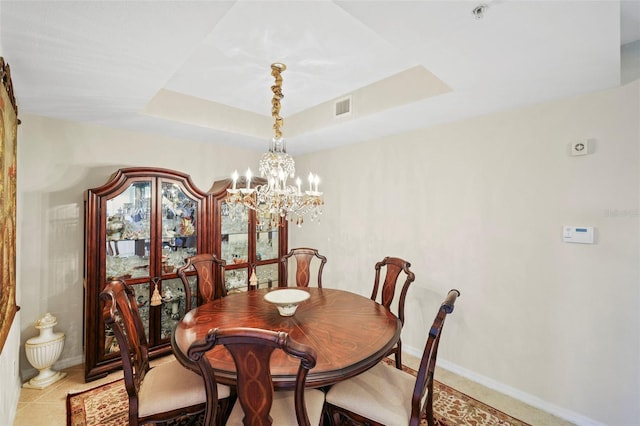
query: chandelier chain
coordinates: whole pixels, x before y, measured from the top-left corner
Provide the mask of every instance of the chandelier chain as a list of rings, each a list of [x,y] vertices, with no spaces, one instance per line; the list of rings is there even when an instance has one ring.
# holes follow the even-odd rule
[[[280,115],[281,103],[281,99],[285,96],[282,92],[282,79],[281,72],[286,71],[286,65],[279,63],[271,64],[272,73],[271,74],[275,80],[275,84],[270,87],[273,93],[272,104],[272,116],[274,119],[274,123],[273,127],[275,134],[275,138],[278,139],[282,138],[282,133],[283,119]]]

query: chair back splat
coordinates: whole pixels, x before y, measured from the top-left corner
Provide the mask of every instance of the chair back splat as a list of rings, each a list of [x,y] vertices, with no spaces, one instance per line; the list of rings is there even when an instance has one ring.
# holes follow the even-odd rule
[[[284,275],[281,280],[281,286],[288,286],[289,265],[292,257],[295,259],[295,274],[297,287],[308,287],[311,280],[311,266],[316,258],[319,262],[317,269],[317,284],[318,288],[322,288],[322,274],[324,267],[327,262],[327,258],[319,253],[317,249],[309,248],[294,248],[287,254],[281,257],[281,262],[284,268]]]
[[[331,425],[358,424],[374,426],[393,425],[403,425],[418,426],[424,413],[429,426],[434,426],[433,405],[433,384],[438,348],[446,316],[453,312],[455,301],[460,294],[458,290],[452,288],[442,303],[430,328],[416,378],[405,371],[380,363],[361,374],[333,385],[326,394],[325,414]],[[393,392],[393,399],[397,403],[387,404],[389,392]]]
[[[217,257],[215,254],[205,253],[190,257],[186,260],[186,264],[177,269],[177,273],[183,283],[185,290],[186,307],[185,312],[191,311],[193,301],[193,297],[187,273],[192,270],[196,271],[197,288],[198,292],[196,304],[198,305],[227,296],[227,292],[224,277],[226,261]]]
[[[304,390],[307,374],[316,365],[316,355],[313,349],[294,340],[287,333],[253,328],[236,327],[225,329],[211,329],[204,339],[194,342],[188,350],[189,357],[198,364],[204,378],[207,391],[207,407],[216,407],[215,392],[216,379],[214,371],[205,353],[218,345],[224,345],[231,355],[236,365],[237,383],[237,401],[230,414],[227,425],[296,425],[318,425],[321,418],[324,401],[324,393],[315,389]],[[280,350],[300,360],[294,392],[280,391],[275,394],[270,368],[270,357],[275,350]],[[207,409],[205,424],[209,424],[213,410]]]
[[[410,271],[411,264],[407,261],[403,259],[395,257],[386,257],[381,261],[376,263],[374,285],[371,297],[372,300],[377,301],[379,291],[380,293],[379,303],[391,311],[391,305],[395,297],[397,285],[401,275],[405,278],[398,300],[398,309],[396,313],[402,324],[404,324],[404,310],[406,295],[410,285],[415,279],[414,273]],[[400,339],[397,344],[389,351],[387,355],[395,354],[396,368],[402,369],[402,343]],[[384,280],[381,284],[381,277],[384,270]]]

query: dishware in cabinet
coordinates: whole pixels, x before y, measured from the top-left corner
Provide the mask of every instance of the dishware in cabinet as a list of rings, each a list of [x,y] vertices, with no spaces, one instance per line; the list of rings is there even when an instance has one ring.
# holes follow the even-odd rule
[[[240,205],[229,204],[226,200],[227,190],[233,184],[229,178],[215,182],[209,192],[210,200],[210,211],[214,212],[212,225],[213,249],[217,256],[225,260],[227,265],[225,269],[225,283],[228,293],[244,291],[248,290],[252,273],[256,274],[257,288],[279,287],[279,277],[282,273],[282,267],[279,261],[280,257],[287,252],[287,234],[288,228],[286,222],[282,225],[272,225],[269,220],[261,220],[257,216],[255,211]],[[261,184],[261,179],[254,179],[251,184]]]
[[[207,251],[209,242],[207,235],[208,227],[206,194],[194,186],[189,176],[181,172],[156,168],[125,168],[115,172],[103,186],[87,190],[85,205],[85,381],[99,378],[120,367],[121,363],[117,343],[102,321],[102,305],[99,296],[107,281],[121,278],[135,289],[138,308],[149,344],[150,357],[157,357],[171,352],[170,337],[173,326],[185,313],[184,287],[176,272],[186,258]],[[192,294],[197,295],[195,280],[191,280]]]

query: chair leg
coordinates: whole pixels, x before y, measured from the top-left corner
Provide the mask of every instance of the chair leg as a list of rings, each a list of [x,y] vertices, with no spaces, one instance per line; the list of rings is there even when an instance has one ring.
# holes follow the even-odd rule
[[[332,418],[329,412],[325,408],[322,413],[321,421],[321,425],[324,426],[333,426]]]
[[[428,392],[426,404],[426,415],[427,425],[430,426],[434,426],[435,424],[433,414],[433,388],[434,387],[430,386]]]
[[[226,422],[226,417],[228,408],[227,406],[228,402],[229,402],[227,397],[226,399],[218,401],[218,412],[216,413],[215,424],[217,426],[223,426]]]
[[[396,368],[401,370],[402,368],[402,355],[401,357],[402,352],[401,345],[401,341],[399,340],[397,344],[395,356],[396,366]]]
[[[340,418],[339,413],[332,409],[332,406],[325,401],[322,414],[322,426],[336,426],[340,424]]]
[[[335,412],[334,412],[332,416],[330,416],[330,418],[331,426],[337,426],[341,424],[341,418],[339,413]]]

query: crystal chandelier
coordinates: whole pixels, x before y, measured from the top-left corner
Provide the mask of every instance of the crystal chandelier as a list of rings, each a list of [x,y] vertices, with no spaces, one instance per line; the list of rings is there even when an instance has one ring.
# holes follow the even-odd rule
[[[286,153],[286,145],[282,135],[283,120],[280,116],[281,99],[283,98],[281,73],[286,70],[286,65],[274,62],[271,66],[271,74],[275,79],[275,84],[270,87],[273,93],[272,104],[272,115],[275,121],[273,127],[275,134],[270,144],[269,151],[264,154],[260,162],[259,170],[264,182],[251,187],[252,173],[250,169],[247,170],[243,187],[238,189],[238,174],[236,170],[232,176],[232,188],[227,190],[226,200],[230,207],[246,207],[256,211],[257,220],[259,224],[264,225],[265,219],[272,226],[283,225],[287,220],[299,226],[304,222],[304,216],[308,214],[312,221],[317,219],[322,212],[323,199],[322,192],[318,192],[319,177],[310,173],[308,177],[308,190],[302,191],[302,182],[300,178],[296,178],[295,185],[288,185],[288,179],[295,176],[295,164],[293,158]]]

